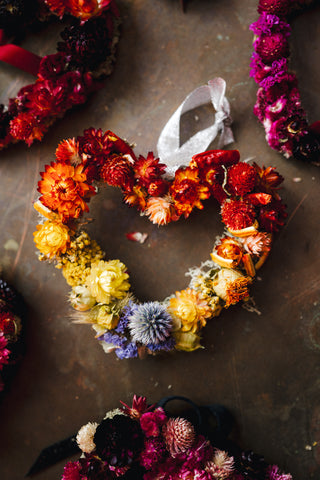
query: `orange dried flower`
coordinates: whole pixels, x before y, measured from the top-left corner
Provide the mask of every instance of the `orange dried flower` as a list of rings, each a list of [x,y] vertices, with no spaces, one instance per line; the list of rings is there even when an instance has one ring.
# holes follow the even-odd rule
[[[53,162],[45,167],[45,172],[41,172],[42,180],[38,182],[38,190],[42,195],[39,200],[50,209],[59,213],[63,222],[65,222],[72,218],[79,218],[84,212],[89,210],[86,201],[95,194],[94,188],[86,183],[87,177],[83,170],[85,166],[81,165],[75,167],[62,162]]]
[[[247,301],[250,295],[248,287],[252,282],[251,277],[242,277],[235,280],[227,285],[226,292],[226,308],[237,303],[242,300]]]
[[[243,254],[243,250],[241,246],[237,241],[227,235],[226,237],[222,238],[219,244],[216,245],[215,249],[217,254],[221,257],[228,259],[233,260],[232,265],[233,267],[237,266],[240,262]]]
[[[137,185],[133,187],[132,192],[126,194],[124,198],[125,202],[132,206],[136,206],[139,210],[143,211],[146,209],[147,203],[147,196],[146,192],[144,188],[138,185]]]
[[[176,171],[175,178],[170,188],[170,192],[174,201],[174,205],[179,215],[184,215],[186,219],[195,207],[203,210],[202,200],[209,198],[210,194],[208,187],[201,184],[197,169],[188,167],[186,168],[181,168]]]
[[[76,17],[80,18],[82,20],[86,20],[94,16],[101,14],[104,8],[108,6],[111,2],[111,0],[69,0],[69,7],[70,13]]]

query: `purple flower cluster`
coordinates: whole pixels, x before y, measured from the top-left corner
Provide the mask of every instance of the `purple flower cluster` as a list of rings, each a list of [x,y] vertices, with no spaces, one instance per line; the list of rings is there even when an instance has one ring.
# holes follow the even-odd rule
[[[121,359],[135,358],[142,355],[145,349],[150,353],[157,353],[161,351],[169,351],[174,349],[175,341],[171,334],[172,325],[172,321],[164,306],[157,302],[149,302],[137,305],[131,300],[126,307],[122,310],[118,324],[116,328],[108,331],[99,337],[99,340],[107,344],[107,348],[114,350],[116,355]]]
[[[307,161],[320,162],[320,122],[309,125],[306,118],[306,114],[301,105],[301,100],[296,76],[288,70],[289,45],[288,41],[291,31],[290,24],[286,21],[294,3],[287,0],[260,0],[258,8],[260,15],[259,19],[250,26],[255,36],[250,75],[254,78],[259,87],[257,94],[257,99],[254,109],[254,113],[265,128],[266,139],[270,147],[281,152],[288,158],[292,156]],[[301,2],[299,6],[309,3],[309,1]]]

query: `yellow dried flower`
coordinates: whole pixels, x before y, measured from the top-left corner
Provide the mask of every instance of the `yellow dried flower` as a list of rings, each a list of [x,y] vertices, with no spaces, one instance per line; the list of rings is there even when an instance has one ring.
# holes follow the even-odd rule
[[[125,297],[130,285],[127,280],[129,276],[126,272],[126,266],[117,259],[116,260],[104,261],[100,261],[92,264],[91,271],[86,280],[86,284],[91,292],[92,296],[96,298],[97,302],[107,304],[109,304],[114,298],[119,299]]]
[[[188,351],[186,352],[191,352],[200,348],[203,348],[200,343],[200,336],[194,333],[190,332],[182,332],[181,330],[173,333],[175,340],[175,347],[177,350]]]
[[[206,325],[206,319],[211,317],[211,310],[202,294],[190,288],[176,293],[176,296],[170,299],[168,310],[171,315],[178,317],[181,322],[181,331],[186,332],[190,331],[193,333],[197,332]]]
[[[92,240],[88,234],[82,231],[76,238],[72,240],[66,254],[60,257],[56,268],[62,268],[62,272],[68,284],[73,287],[75,286],[84,284],[86,279],[90,272],[92,263],[100,260],[104,257],[104,253],[95,240]]]
[[[59,221],[53,220],[46,220],[44,224],[36,226],[37,230],[34,234],[34,241],[37,247],[41,254],[47,257],[52,258],[58,255],[66,253],[70,240],[70,232],[68,227]]]
[[[100,326],[108,330],[113,329],[117,326],[119,319],[119,317],[112,312],[110,308],[106,305],[100,305],[98,309],[98,312],[96,318],[96,323]]]

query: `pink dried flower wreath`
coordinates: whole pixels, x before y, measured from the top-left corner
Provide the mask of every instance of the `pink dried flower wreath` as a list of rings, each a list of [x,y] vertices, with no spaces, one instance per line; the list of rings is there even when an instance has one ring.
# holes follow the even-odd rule
[[[310,125],[307,120],[306,111],[302,108],[297,78],[295,74],[289,71],[288,63],[290,50],[288,41],[291,31],[289,20],[289,16],[295,9],[308,6],[313,2],[309,0],[260,0],[258,7],[259,19],[250,26],[255,36],[254,43],[254,50],[251,63],[251,75],[259,86],[256,103],[254,109],[254,113],[265,128],[266,139],[270,147],[282,153],[287,158],[292,157],[317,164],[320,162],[320,120]]]

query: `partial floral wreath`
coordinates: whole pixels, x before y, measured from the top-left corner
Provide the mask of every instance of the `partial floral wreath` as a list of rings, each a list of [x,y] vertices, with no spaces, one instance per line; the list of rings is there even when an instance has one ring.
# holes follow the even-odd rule
[[[4,279],[0,278],[0,393],[4,390],[7,383],[9,381],[15,367],[23,352],[22,331],[22,324],[25,306],[21,296],[12,286],[7,283]]]
[[[147,404],[145,397],[133,396],[132,407],[122,403],[121,407],[108,412],[100,423],[90,422],[81,428],[75,438],[81,452],[80,460],[69,462],[65,465],[62,480],[96,480],[100,479],[153,480],[157,479],[166,480],[274,480],[292,480],[291,474],[284,474],[277,465],[269,465],[263,457],[250,451],[245,452],[226,438],[222,431],[213,436],[213,441],[207,438],[199,425],[182,416],[172,417],[160,406]],[[196,407],[202,417],[223,420],[220,414],[228,414],[222,406],[214,405],[203,407]],[[37,462],[33,468],[36,473]]]
[[[288,59],[290,53],[288,39],[291,33],[291,28],[288,22],[290,16],[295,9],[311,5],[312,0],[259,0],[258,12],[261,17],[250,26],[255,36],[251,67],[251,75],[259,86],[256,103],[254,109],[254,113],[265,128],[267,143],[274,149],[284,154],[286,158],[293,157],[309,162],[320,163],[320,120],[310,125],[307,120],[306,113],[301,104],[301,99],[296,75],[289,71]]]
[[[27,2],[22,0],[1,0],[0,5],[0,49],[0,60],[15,66],[37,77],[35,82],[20,89],[16,97],[10,99],[7,106],[0,105],[0,150],[13,142],[23,141],[29,146],[36,140],[40,140],[57,118],[63,117],[67,110],[86,101],[90,94],[103,86],[103,79],[112,71],[115,49],[119,34],[119,14],[114,0],[32,0]],[[62,41],[57,44],[57,53],[40,57],[14,44],[9,44],[10,39],[14,40],[27,30],[47,21],[54,16],[60,19],[69,19],[70,23],[61,34]]]
[[[237,150],[210,150],[193,156],[188,166],[179,168],[171,181],[164,178],[166,167],[150,151],[146,157],[136,156],[130,145],[110,131],[97,130],[90,128],[81,136],[62,141],[56,151],[56,161],[46,166],[37,187],[41,195],[34,205],[43,220],[33,235],[42,260],[54,261],[71,287],[70,300],[73,307],[79,311],[78,321],[91,324],[106,352],[114,351],[119,358],[129,358],[173,350],[193,351],[200,348],[200,333],[208,320],[219,315],[222,309],[249,299],[249,286],[270,252],[273,234],[283,225],[287,213],[277,190],[284,179],[271,167],[262,167],[239,161],[240,156]],[[162,301],[139,303],[130,291],[129,277],[126,266],[119,260],[104,260],[105,254],[95,241],[83,230],[81,216],[89,210],[88,203],[102,183],[121,188],[126,203],[137,208],[141,215],[145,215],[155,224],[162,225],[189,216],[195,207],[202,209],[204,200],[212,196],[220,203],[222,220],[227,230],[222,236],[217,237],[209,260],[187,272],[191,279],[189,286]]]

